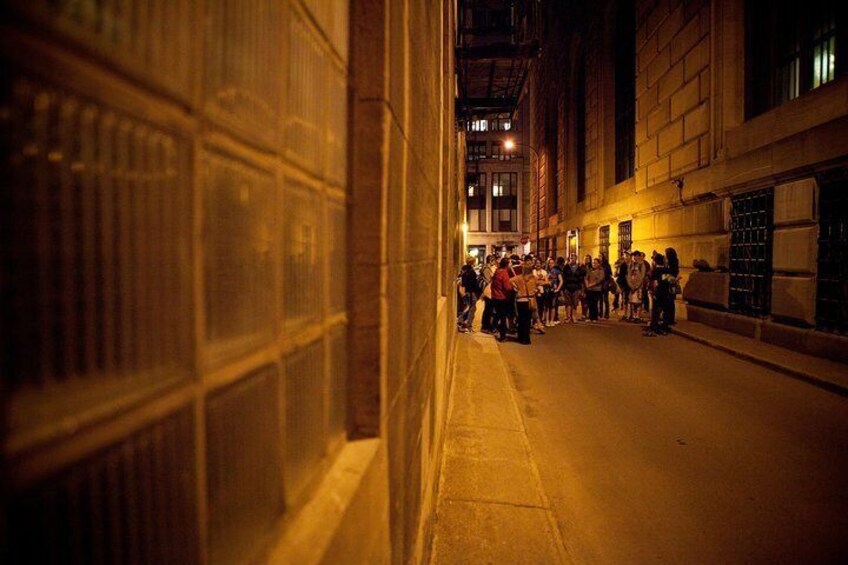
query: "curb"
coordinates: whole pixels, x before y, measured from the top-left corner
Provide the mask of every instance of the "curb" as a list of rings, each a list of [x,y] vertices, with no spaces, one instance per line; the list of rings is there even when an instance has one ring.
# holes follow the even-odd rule
[[[710,347],[742,359],[776,371],[840,396],[848,397],[848,387],[823,379],[807,372],[783,365],[760,356],[726,346],[703,337],[672,327],[673,334]]]

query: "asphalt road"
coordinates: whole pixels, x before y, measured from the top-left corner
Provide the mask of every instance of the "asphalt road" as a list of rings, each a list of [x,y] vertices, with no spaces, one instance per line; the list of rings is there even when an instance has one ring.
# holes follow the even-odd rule
[[[508,342],[500,346],[518,389],[534,457],[570,557],[577,563],[848,563],[848,399],[677,336],[642,338],[640,328],[613,320],[595,325],[579,325],[553,328],[544,336],[534,336],[531,347]]]

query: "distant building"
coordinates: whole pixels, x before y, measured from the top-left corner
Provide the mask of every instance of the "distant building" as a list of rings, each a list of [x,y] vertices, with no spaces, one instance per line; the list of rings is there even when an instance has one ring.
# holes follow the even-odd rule
[[[529,197],[532,180],[531,166],[532,154],[523,146],[529,134],[529,123],[526,110],[528,97],[524,97],[524,102],[514,117],[507,114],[498,114],[474,118],[466,123],[466,198],[467,252],[481,261],[488,254],[522,254],[530,251],[530,235],[527,231],[529,223]],[[508,139],[517,144],[512,150],[506,149],[503,142]]]
[[[530,231],[541,230],[543,250],[610,255],[613,261],[622,250],[637,248],[648,253],[676,247],[683,267],[690,318],[722,324],[776,343],[817,343],[808,350],[845,358],[845,343],[833,336],[848,333],[848,94],[845,18],[833,2],[791,2],[773,6],[751,0],[602,1],[578,9],[570,3],[548,2],[541,30],[541,55],[530,71],[533,143],[540,150],[541,174],[538,218],[532,205]],[[694,261],[714,270],[695,273]],[[800,335],[798,327],[821,330]]]

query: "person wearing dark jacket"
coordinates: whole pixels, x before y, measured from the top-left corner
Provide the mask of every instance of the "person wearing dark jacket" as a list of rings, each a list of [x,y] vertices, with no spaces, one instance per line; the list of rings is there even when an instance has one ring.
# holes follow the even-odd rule
[[[666,315],[667,325],[674,325],[676,321],[675,291],[679,291],[680,287],[679,278],[680,273],[679,260],[675,248],[666,248],[665,253],[665,262],[670,276],[671,290],[666,306],[665,317]]]
[[[472,331],[473,322],[476,310],[476,304],[480,297],[482,290],[478,282],[476,273],[473,267],[475,260],[473,257],[469,257],[460,272],[459,283],[459,290],[463,303],[463,310],[457,320],[458,330],[463,333]]]
[[[667,310],[671,289],[670,280],[671,276],[663,255],[661,254],[655,254],[653,258],[654,268],[651,270],[649,287],[653,296],[650,325],[644,335],[647,337],[653,337],[659,334],[667,334],[669,328],[668,323]]]
[[[602,253],[599,258],[604,274],[603,284],[601,286],[599,307],[600,305],[599,317],[609,320],[610,306],[609,294],[612,281],[612,268],[606,256],[606,254]]]

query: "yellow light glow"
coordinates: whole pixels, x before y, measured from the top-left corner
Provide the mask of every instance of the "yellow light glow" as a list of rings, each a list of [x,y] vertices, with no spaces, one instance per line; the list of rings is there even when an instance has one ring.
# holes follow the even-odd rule
[[[462,228],[463,234],[467,236],[469,229],[467,222],[463,222],[462,224]]]
[[[504,148],[509,151],[515,148],[515,144],[514,140],[510,139],[506,139],[503,144]]]

